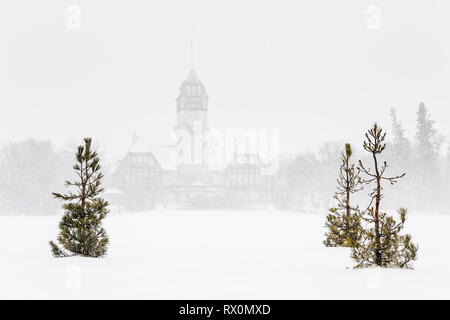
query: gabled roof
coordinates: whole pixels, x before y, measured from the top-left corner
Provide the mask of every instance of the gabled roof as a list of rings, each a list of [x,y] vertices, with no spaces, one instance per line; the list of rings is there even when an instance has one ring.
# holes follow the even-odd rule
[[[177,165],[176,150],[175,145],[148,145],[140,139],[135,141],[129,151],[129,154],[136,153],[147,153],[153,156],[154,158],[159,164],[164,171],[172,171],[177,170]]]
[[[146,143],[142,138],[134,137],[132,142],[127,152],[120,156],[118,160],[113,164],[111,168],[111,172],[116,171],[122,162],[128,155],[133,154],[147,154],[152,156],[158,163],[164,171],[173,171],[177,170],[176,149],[174,145],[159,145],[153,146]]]
[[[164,171],[173,171],[177,170],[177,166],[176,149],[175,145],[159,145],[157,146],[152,146],[150,147],[150,151],[161,166]]]
[[[150,146],[145,143],[142,138],[136,138],[132,143],[130,147],[128,152],[131,153],[146,153],[150,152]]]

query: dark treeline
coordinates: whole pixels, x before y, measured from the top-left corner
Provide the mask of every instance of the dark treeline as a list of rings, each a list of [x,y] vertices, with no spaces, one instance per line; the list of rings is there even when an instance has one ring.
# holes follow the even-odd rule
[[[450,143],[447,151],[441,152],[445,139],[436,131],[434,123],[425,104],[421,103],[417,111],[416,132],[412,137],[408,138],[401,122],[398,118],[395,109],[391,109],[391,128],[385,128],[391,140],[387,142],[386,152],[382,155],[389,163],[388,172],[407,172],[400,187],[394,188],[386,187],[385,192],[389,194],[385,202],[385,207],[392,208],[399,204],[406,206],[413,211],[420,211],[426,213],[447,213],[448,203],[448,195],[450,191]],[[344,146],[344,142],[325,144],[318,152],[304,153],[292,159],[282,161],[280,170],[276,179],[274,198],[274,205],[281,209],[296,210],[321,213],[327,212],[335,190],[336,178],[338,174],[339,159],[340,153]],[[355,153],[354,157],[368,162],[367,156],[361,153],[362,144],[353,146]]]
[[[53,198],[52,193],[56,190],[60,190],[64,185],[64,181],[76,177],[72,169],[74,158],[73,151],[74,147],[70,144],[65,148],[58,148],[49,140],[28,139],[26,140],[8,143],[0,147],[0,215],[49,215],[58,213],[61,209],[60,203]],[[105,172],[109,171],[106,164]],[[108,175],[104,180],[108,181]]]
[[[301,154],[291,159],[281,159],[279,171],[275,179],[274,188],[273,203],[277,208],[285,210],[297,210],[318,213],[327,211],[335,190],[335,184],[338,171],[340,154],[344,143],[338,142],[324,144],[317,152],[310,152]]]
[[[64,151],[56,151],[53,145],[50,141],[39,141],[32,139],[22,141],[10,143],[5,145],[0,148],[0,214],[17,215],[24,214],[28,215],[51,214],[56,213],[59,207],[58,202],[54,201],[50,195],[64,180],[70,167],[69,159],[74,156]]]
[[[56,151],[53,145],[50,141],[38,141],[33,139],[29,139],[24,141],[9,143],[0,148],[0,214],[27,215],[54,214],[59,209],[59,203],[51,198],[51,192],[61,187],[61,183],[67,178],[67,172],[71,169],[70,161],[73,156],[67,152],[61,151]]]
[[[436,130],[426,106],[422,102],[417,111],[416,132],[407,136],[401,122],[398,118],[395,109],[391,110],[391,126],[384,128],[388,133],[389,140],[383,156],[389,163],[388,172],[407,172],[399,188],[386,187],[384,192],[389,195],[385,202],[386,208],[394,208],[399,205],[408,207],[412,211],[419,211],[427,213],[438,212],[447,213],[448,195],[450,191],[450,143],[447,151],[442,151],[445,140]],[[0,214],[13,215],[31,215],[54,214],[60,210],[59,203],[51,197],[52,191],[60,189],[72,167],[73,158],[72,149],[59,150],[49,141],[28,140],[10,143],[0,147]],[[325,144],[315,152],[304,153],[289,159],[281,159],[278,173],[274,178],[270,202],[278,209],[326,214],[331,206],[336,184],[336,179],[339,172],[340,155],[345,144],[345,137],[341,137],[342,141]],[[352,145],[355,158],[368,162],[367,155],[363,154],[361,145]],[[109,169],[104,169],[106,189],[109,183]],[[359,193],[365,195],[366,189]]]

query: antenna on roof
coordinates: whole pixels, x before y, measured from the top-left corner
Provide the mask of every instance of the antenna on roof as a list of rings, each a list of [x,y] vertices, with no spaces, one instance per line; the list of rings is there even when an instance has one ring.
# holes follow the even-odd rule
[[[190,66],[192,70],[193,70],[195,66],[194,63],[195,62],[194,59],[194,43],[192,39],[190,42]]]
[[[137,138],[139,138],[136,130],[133,130],[131,140],[133,145],[137,140],[139,139]]]

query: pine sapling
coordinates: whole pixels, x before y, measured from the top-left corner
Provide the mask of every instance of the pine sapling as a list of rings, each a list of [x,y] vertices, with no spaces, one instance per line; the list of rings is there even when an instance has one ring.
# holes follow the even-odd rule
[[[59,224],[60,231],[57,239],[61,247],[60,247],[52,241],[49,242],[52,253],[55,257],[63,257],[77,255],[88,257],[103,257],[106,253],[109,240],[105,231],[102,226],[102,221],[108,213],[108,203],[99,196],[104,190],[101,186],[101,182],[103,175],[100,171],[101,167],[97,152],[92,150],[91,145],[91,138],[84,138],[84,145],[79,146],[76,153],[76,163],[73,167],[77,176],[77,180],[73,182],[66,181],[65,185],[72,190],[65,194],[53,193],[54,197],[64,201],[63,208],[65,212]]]
[[[383,198],[382,189],[383,191],[382,182],[388,182],[393,185],[401,178],[405,176],[405,173],[398,176],[390,177],[385,177],[385,172],[388,166],[385,161],[381,166],[378,157],[386,148],[385,139],[386,133],[383,133],[381,128],[374,124],[374,127],[365,134],[366,140],[363,144],[364,149],[371,154],[374,168],[373,172],[363,164],[361,160],[359,162],[359,170],[367,176],[361,183],[369,185],[374,183],[374,187],[370,194],[370,202],[368,208],[362,213],[362,220],[365,224],[360,227],[362,238],[358,245],[352,249],[352,257],[359,263],[354,267],[366,267],[371,266],[411,268],[411,262],[416,259],[418,247],[411,242],[411,235],[399,235],[405,224],[407,210],[403,208],[398,210],[400,222],[396,222],[393,217],[389,216],[380,210],[381,199]]]
[[[350,202],[351,194],[361,190],[361,180],[359,176],[360,172],[359,169],[355,168],[354,164],[350,164],[350,158],[352,154],[352,150],[350,144],[345,144],[345,151],[341,155],[341,163],[339,171],[339,176],[337,180],[337,190],[334,196],[337,206],[329,209],[330,212],[327,216],[325,226],[328,230],[325,236],[324,245],[330,247],[335,247],[340,246],[351,247],[356,246],[361,236],[359,226],[360,222],[359,211],[358,207],[352,207]]]

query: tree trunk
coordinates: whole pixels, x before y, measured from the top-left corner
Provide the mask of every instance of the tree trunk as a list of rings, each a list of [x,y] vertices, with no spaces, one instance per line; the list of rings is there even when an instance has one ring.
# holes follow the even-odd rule
[[[350,228],[349,222],[350,214],[350,190],[349,171],[349,162],[348,164],[349,159],[347,157],[346,164],[346,224],[347,232]]]
[[[375,261],[378,266],[382,266],[381,247],[381,240],[379,226],[379,206],[381,198],[381,177],[379,172],[377,158],[376,159],[376,155],[373,151],[373,156],[375,169],[377,186],[376,190],[375,201],[376,199],[375,206],[374,218],[375,228],[375,235],[376,239],[375,244]]]

